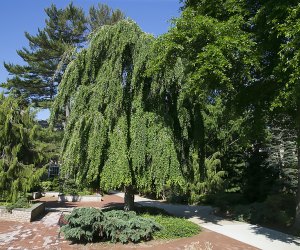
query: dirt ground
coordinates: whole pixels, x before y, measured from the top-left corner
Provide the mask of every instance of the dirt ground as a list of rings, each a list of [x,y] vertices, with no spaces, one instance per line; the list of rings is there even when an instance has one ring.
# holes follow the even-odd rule
[[[241,249],[257,249],[253,247],[225,236],[205,229],[203,229],[201,233],[192,237],[173,240],[168,241],[164,240],[154,240],[147,242],[136,244],[127,244],[97,243],[85,244],[87,245],[74,244],[63,239],[63,236],[59,234],[59,228],[58,221],[62,213],[67,210],[77,207],[102,207],[119,204],[122,205],[123,199],[115,195],[105,195],[102,202],[70,202],[60,203],[56,201],[56,198],[41,198],[40,201],[46,202],[46,206],[49,210],[46,214],[37,220],[30,223],[25,223],[9,221],[0,221],[0,249],[10,249],[8,250],[21,249],[23,250],[28,249],[74,249],[78,250],[85,249],[91,250],[96,249],[115,249],[124,249],[155,249],[159,250],[176,249],[193,250],[228,249],[232,250]]]

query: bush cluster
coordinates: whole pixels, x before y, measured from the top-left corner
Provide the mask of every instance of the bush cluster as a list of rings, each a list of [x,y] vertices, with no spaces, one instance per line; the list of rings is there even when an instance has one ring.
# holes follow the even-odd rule
[[[103,229],[106,234],[111,240],[113,242],[118,242],[126,243],[130,241],[133,242],[138,242],[142,240],[150,240],[154,232],[160,230],[161,226],[153,220],[148,218],[144,218],[136,215],[134,211],[126,212],[119,210],[113,210],[104,213],[105,215],[103,226]]]
[[[74,242],[90,242],[102,240],[109,240],[112,242],[120,242],[124,243],[131,242],[137,242],[151,239],[153,233],[161,228],[160,225],[155,222],[151,219],[144,218],[137,216],[135,212],[128,212],[115,210],[104,212],[95,208],[79,208],[73,210],[71,214],[66,216],[67,225],[62,226],[61,230],[64,234],[65,238]]]
[[[7,211],[10,212],[15,208],[29,208],[30,206],[30,205],[27,198],[25,197],[21,197],[14,203],[10,204],[6,206]]]
[[[79,208],[73,210],[69,216],[68,214],[65,218],[68,224],[62,226],[61,230],[64,234],[65,238],[74,242],[78,242],[81,241],[86,242],[90,242],[102,237],[103,235],[102,224],[104,219],[104,215],[102,211],[98,209],[94,208]]]
[[[295,208],[296,204],[294,196],[286,194],[279,194],[275,195],[269,195],[264,202],[257,202],[249,204],[232,205],[228,212],[232,214],[234,219],[238,220],[245,221],[255,224],[266,224],[270,226],[281,227],[286,227],[290,226],[293,222],[295,214]]]
[[[60,190],[60,181],[58,177],[56,177],[51,180],[46,180],[41,182],[40,185],[40,189],[45,192],[50,191],[55,191],[59,192]]]
[[[161,215],[155,215],[155,216],[147,214],[142,215],[146,218],[150,218],[154,219],[162,226],[162,230],[156,231],[153,235],[154,239],[172,239],[176,238],[189,237],[193,236],[197,234],[201,231],[201,228],[196,224],[184,218],[180,218],[172,216],[165,215],[159,214]]]
[[[161,229],[156,231],[152,235],[154,239],[173,239],[193,236],[199,233],[202,229],[198,225],[184,218],[179,218],[170,214],[163,209],[155,207],[145,206],[135,206],[135,212],[144,218],[151,219],[155,221],[161,225]],[[105,211],[111,211],[111,208],[106,208]],[[123,208],[119,207],[120,211]]]

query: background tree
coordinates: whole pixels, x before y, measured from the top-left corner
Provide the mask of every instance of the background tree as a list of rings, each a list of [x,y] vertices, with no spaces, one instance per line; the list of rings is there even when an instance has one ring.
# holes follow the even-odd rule
[[[122,11],[118,9],[114,10],[112,9],[108,6],[107,5],[98,3],[97,7],[94,6],[90,7],[89,11],[88,22],[88,30],[91,32],[95,31],[100,27],[104,26],[105,25],[112,25],[116,23],[121,20],[125,19],[125,15]]]
[[[248,34],[249,39],[256,43],[253,48],[257,63],[250,69],[251,81],[247,81],[239,86],[236,101],[237,111],[246,114],[250,118],[246,124],[249,130],[247,137],[249,144],[252,145],[252,149],[244,151],[246,156],[245,160],[247,164],[244,174],[246,186],[243,191],[250,189],[252,193],[260,194],[255,199],[264,199],[268,193],[272,192],[271,186],[284,178],[283,171],[291,168],[284,169],[283,163],[291,162],[294,154],[292,145],[299,142],[299,136],[296,132],[297,138],[293,143],[293,137],[285,135],[279,135],[276,131],[277,127],[290,134],[299,130],[299,100],[298,96],[299,90],[299,76],[298,71],[299,49],[299,1],[292,0],[268,1],[238,1],[226,0],[212,2],[205,0],[197,1],[185,0],[183,9],[190,9],[215,18],[219,20],[225,20],[240,14],[242,22],[241,29]],[[298,181],[298,188],[296,222],[299,227],[300,215],[299,210],[300,192],[300,181]],[[288,153],[277,158],[273,155],[279,150],[274,150],[276,145],[280,147],[279,151]],[[273,172],[278,164],[278,160],[282,161],[281,166],[276,173]],[[279,145],[275,142],[277,137],[282,137],[283,141]],[[287,119],[292,121],[286,131],[286,123]],[[266,147],[275,152],[265,153]],[[271,141],[269,141],[268,132],[271,132]],[[257,191],[263,187],[264,191]],[[277,121],[276,125],[272,120]],[[300,158],[298,154],[298,163]],[[282,119],[285,115],[286,119]]]
[[[43,30],[38,30],[38,34],[34,36],[26,32],[25,35],[29,42],[29,49],[25,48],[17,51],[18,55],[27,63],[24,66],[5,63],[4,66],[13,77],[6,82],[3,86],[9,89],[18,89],[26,99],[27,98],[38,106],[42,106],[49,107],[50,103],[56,95],[57,87],[60,81],[65,65],[62,65],[62,70],[55,74],[59,63],[67,50],[74,47],[82,47],[85,40],[86,24],[86,19],[83,10],[76,7],[71,4],[65,9],[59,9],[53,4],[50,8],[44,9],[48,17],[46,21],[46,26]]]
[[[45,167],[49,162],[50,159],[56,157],[57,151],[53,146],[54,141],[52,136],[42,130],[40,126],[34,121],[34,116],[27,104],[23,99],[14,94],[6,97],[2,93],[0,96],[0,150],[1,154],[0,159],[0,192],[1,198],[13,202],[17,200],[19,196],[24,194],[29,191],[38,184],[39,180],[46,170]]]
[[[108,6],[99,4],[98,8],[90,7],[90,15],[86,17],[84,11],[80,8],[76,7],[71,3],[64,9],[59,9],[54,5],[45,9],[47,16],[45,28],[39,29],[37,35],[31,35],[25,31],[25,35],[29,42],[29,48],[25,48],[17,51],[18,55],[25,61],[26,65],[17,65],[9,63],[4,63],[5,67],[12,77],[1,85],[9,90],[14,89],[18,89],[24,97],[37,106],[49,108],[53,100],[57,93],[57,88],[67,65],[74,57],[76,51],[86,45],[88,34],[99,27],[108,24],[112,24],[124,18],[124,14],[119,10],[113,11]]]
[[[299,97],[300,84],[299,80],[300,76],[299,66],[300,46],[299,34],[300,6],[298,2],[293,1],[289,1],[289,5],[286,8],[286,19],[275,26],[282,37],[281,49],[278,53],[281,59],[277,67],[279,83],[280,83],[278,93],[273,104],[274,108],[289,115],[295,123],[296,136],[298,165],[298,180],[296,214],[295,226],[300,228],[300,145],[300,95]]]
[[[198,187],[193,190],[202,194],[201,186],[205,186],[205,181],[209,182],[207,172],[209,168],[206,163],[217,155],[222,159],[221,164],[217,164],[216,171],[225,176],[223,171],[227,170],[230,174],[227,178],[237,178],[241,171],[239,167],[244,160],[239,154],[249,146],[245,140],[246,131],[243,127],[246,123],[248,115],[236,113],[235,101],[242,86],[250,83],[252,78],[251,73],[257,62],[253,52],[255,44],[247,32],[243,30],[244,21],[241,10],[237,6],[233,10],[228,5],[228,12],[224,14],[222,10],[217,9],[225,6],[215,6],[211,14],[208,10],[210,4],[205,1],[199,1],[197,7],[186,7],[182,13],[181,17],[176,20],[172,29],[158,40],[152,69],[161,75],[165,74],[166,81],[163,77],[158,80],[162,100],[168,100],[168,105],[164,105],[172,111],[173,128],[178,144],[177,149],[179,153],[182,165],[185,165],[186,172],[191,178],[189,182]],[[174,68],[178,68],[175,74],[170,74],[170,68]],[[200,2],[208,3],[202,6]],[[230,161],[234,157],[236,162]],[[165,113],[171,113],[168,109]],[[227,183],[228,189],[231,183]],[[180,73],[180,78],[176,77]],[[219,15],[216,11],[223,14]]]
[[[158,194],[162,192],[166,186],[183,185],[183,180],[175,148],[172,131],[164,117],[159,111],[160,105],[154,106],[155,96],[152,96],[156,83],[151,78],[146,76],[145,71],[151,45],[154,40],[152,36],[144,34],[135,23],[128,21],[122,21],[110,27],[104,27],[95,34],[88,49],[82,51],[78,56],[69,66],[65,74],[54,104],[53,117],[67,102],[71,103],[69,116],[63,142],[62,155],[63,166],[62,174],[74,179],[79,183],[84,183],[88,185],[99,185],[106,190],[125,187],[125,209],[133,209],[134,188],[145,191],[154,191]]]

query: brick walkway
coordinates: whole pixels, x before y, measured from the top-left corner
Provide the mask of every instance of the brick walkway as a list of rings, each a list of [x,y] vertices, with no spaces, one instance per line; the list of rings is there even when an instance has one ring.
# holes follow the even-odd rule
[[[22,250],[29,249],[74,249],[78,250],[85,249],[133,249],[158,249],[156,250],[179,249],[193,250],[200,249],[256,249],[250,246],[217,233],[207,230],[202,231],[200,234],[193,237],[180,239],[169,241],[163,240],[153,241],[137,244],[126,244],[128,245],[105,243],[96,243],[83,245],[77,244],[72,244],[61,237],[59,237],[59,230],[58,221],[62,211],[73,209],[75,207],[102,207],[119,204],[123,204],[123,199],[115,195],[105,195],[102,202],[72,202],[60,203],[55,200],[58,198],[41,198],[40,201],[46,202],[46,206],[49,210],[48,213],[38,220],[30,223],[11,222],[5,221],[0,221],[0,250],[9,249],[9,250],[22,249]]]

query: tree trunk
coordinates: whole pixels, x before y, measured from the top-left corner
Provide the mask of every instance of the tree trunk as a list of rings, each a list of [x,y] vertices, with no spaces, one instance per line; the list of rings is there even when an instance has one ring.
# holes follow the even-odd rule
[[[297,108],[297,114],[296,118],[297,128],[297,158],[298,178],[298,184],[296,200],[296,210],[294,227],[298,229],[300,229],[300,106],[298,103]]]
[[[125,189],[124,204],[125,204],[124,206],[124,210],[126,211],[130,211],[134,210],[134,190],[132,185],[128,186],[126,186]]]
[[[295,222],[294,227],[300,229],[300,147],[299,142],[297,142],[298,160],[297,169],[298,167],[298,186],[296,200],[296,207]],[[299,131],[298,133],[298,140],[300,139],[299,136]],[[299,130],[299,128],[297,129]]]

